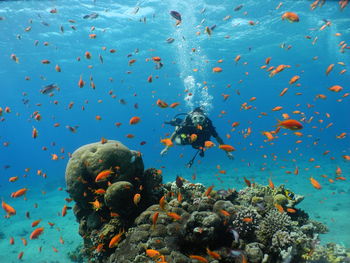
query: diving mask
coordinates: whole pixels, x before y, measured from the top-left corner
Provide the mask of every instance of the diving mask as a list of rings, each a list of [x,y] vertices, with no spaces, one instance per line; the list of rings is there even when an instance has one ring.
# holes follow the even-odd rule
[[[191,118],[192,123],[195,125],[203,125],[206,118],[205,116],[201,114],[195,113]]]

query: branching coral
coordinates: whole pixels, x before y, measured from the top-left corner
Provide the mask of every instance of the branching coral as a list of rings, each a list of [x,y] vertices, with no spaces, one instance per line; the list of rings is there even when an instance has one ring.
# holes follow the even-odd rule
[[[290,232],[292,228],[296,223],[292,221],[290,217],[285,213],[281,213],[279,212],[275,209],[271,209],[267,214],[261,221],[256,232],[257,238],[259,241],[265,245],[269,245],[271,244],[273,235],[278,231],[285,231]]]

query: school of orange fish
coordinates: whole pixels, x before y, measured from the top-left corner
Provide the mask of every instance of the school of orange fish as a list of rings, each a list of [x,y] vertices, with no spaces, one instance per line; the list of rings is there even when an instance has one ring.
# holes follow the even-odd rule
[[[305,135],[302,131],[303,127],[307,125],[318,130],[318,126],[311,123],[315,121],[315,116],[321,116],[322,113],[315,111],[313,115],[309,116],[301,110],[296,110],[290,113],[283,112],[284,107],[278,104],[271,107],[271,112],[281,112],[281,117],[277,122],[272,124],[270,130],[255,130],[250,126],[246,127],[239,131],[238,127],[243,125],[237,121],[230,121],[230,132],[238,132],[244,140],[254,133],[265,138],[264,143],[272,145],[283,136],[297,136],[296,144],[303,144],[302,137],[312,137],[312,135]],[[10,196],[2,196],[2,207],[5,213],[4,218],[19,216],[11,203],[11,198],[27,197],[28,187],[21,187],[20,176],[13,176],[5,179],[12,184],[17,184],[18,190],[13,192]],[[259,70],[264,70],[269,78],[278,78],[279,74],[284,74],[296,66],[284,64],[272,66],[273,56],[267,56]],[[349,103],[346,101],[350,93],[342,91],[349,89],[335,83],[322,93],[315,94],[314,98],[315,104],[319,100],[325,100],[330,93],[340,94],[336,101],[340,103]],[[308,179],[315,189],[322,189],[321,177],[328,178],[328,183],[335,183],[335,181],[346,181],[347,179],[339,165],[335,169],[335,176],[313,176]],[[334,63],[324,66],[324,75],[335,79],[347,74],[346,63],[342,61],[334,61]],[[297,87],[302,87],[302,76],[292,74],[286,88],[279,92],[280,97],[285,96]],[[168,108],[175,109],[182,104],[176,100],[168,101],[162,98],[156,98],[152,106],[156,106],[162,111]],[[296,12],[285,11],[280,18],[280,23],[302,23],[303,19]],[[338,38],[338,50],[341,55],[350,51],[350,45],[343,38],[343,33],[335,32],[334,37]],[[87,80],[82,72],[74,85],[82,89],[86,88],[87,81],[91,89],[97,89],[92,76]],[[35,228],[28,237],[30,240],[39,238],[44,231],[44,226],[36,227],[43,222],[39,219],[32,222],[31,227]],[[44,58],[40,58],[39,62],[50,67],[59,74],[70,66],[59,64]],[[40,92],[53,98],[60,89],[57,85],[51,84],[43,88]],[[162,69],[164,62],[160,56],[145,57],[145,63],[154,63],[156,69]],[[253,97],[239,106],[241,111],[255,110],[254,103],[259,97]],[[96,56],[103,65],[104,57],[100,54],[84,51],[83,58],[77,57],[77,63],[83,59],[90,60]],[[2,125],[6,125],[5,119],[14,110],[6,105],[0,108],[0,118]],[[157,250],[147,249],[146,254],[151,258],[156,258],[158,262],[165,262],[164,258]],[[242,62],[245,55],[237,54],[230,58],[236,65],[247,65],[248,61]],[[325,130],[333,126],[333,122],[328,122],[331,118],[330,113],[324,113],[326,119],[320,118],[316,121],[320,124],[327,122],[329,123],[323,128]],[[163,135],[159,135],[161,144],[171,147],[173,143],[169,138],[169,132]],[[309,12],[313,12],[318,8],[322,8],[326,1],[318,0],[311,3]],[[64,159],[65,148],[61,148],[60,153],[52,153],[50,158],[54,161]],[[218,66],[212,66],[212,74],[221,74],[230,68]],[[34,140],[47,131],[39,131],[34,125],[31,132],[31,136]],[[43,117],[38,109],[31,114],[31,118],[37,122],[42,121]],[[116,49],[101,46],[101,50],[105,55],[119,53]],[[176,12],[171,14],[176,21],[175,27],[182,27],[181,15]],[[339,131],[334,140],[347,140],[348,131]],[[89,33],[86,37],[93,40],[99,37],[99,33],[95,33],[95,27],[91,26]],[[130,116],[129,125],[138,125],[142,120],[140,116]],[[227,144],[217,146],[221,150],[229,152],[236,151],[235,147]],[[213,27],[205,27],[203,33],[212,38],[216,35]],[[345,162],[350,161],[350,156],[347,152],[340,156],[333,156],[329,159],[341,159]],[[116,245],[122,237],[122,231],[109,242],[110,248]],[[9,54],[9,59],[20,65],[22,59],[14,53]],[[96,182],[109,176],[111,170],[107,170],[100,173],[96,178]],[[340,12],[344,11],[348,4],[348,0],[340,0],[338,4]],[[317,31],[325,31],[333,25],[328,19]],[[206,141],[203,150],[207,151],[217,145],[210,141]],[[151,74],[143,82],[151,83],[160,76]],[[229,102],[233,92],[227,92],[227,94],[222,94],[223,102]],[[66,203],[60,211],[60,216],[65,217],[69,208]],[[143,63],[131,57],[126,64],[131,67],[136,63]],[[207,254],[214,259],[221,259],[219,255],[208,249]],[[208,262],[205,258],[190,254],[191,258],[201,262]],[[78,126],[67,125],[66,128],[73,133],[77,132]],[[318,38],[306,35],[305,40],[312,40],[312,45],[316,44]],[[77,31],[75,20],[70,19],[71,29]],[[39,169],[36,174],[46,179],[47,174]],[[133,198],[136,205],[140,200],[141,196],[137,193]],[[32,27],[31,25],[24,28],[25,34],[30,34]],[[274,9],[278,10],[284,8],[284,3],[280,2]],[[97,202],[90,203],[96,210],[102,205]],[[55,8],[48,12],[53,15],[59,14],[59,10]],[[282,44],[281,49],[291,50],[291,45]],[[296,167],[294,171],[285,172],[298,175],[300,168]],[[270,114],[267,112],[261,112],[258,117],[263,118]],[[249,26],[258,26],[257,21],[249,21]],[[114,99],[118,96],[111,90],[108,94]],[[95,119],[100,122],[104,117],[96,114]],[[245,176],[244,181],[249,187],[252,183]],[[20,251],[17,259],[22,259],[25,251]],[[136,136],[129,132],[125,137],[131,139]],[[2,146],[9,147],[12,143],[6,140]],[[267,181],[272,189],[274,185],[270,177]],[[16,240],[12,236],[8,244],[13,245]],[[43,46],[54,45],[47,41],[43,41]],[[306,105],[309,110],[316,106],[310,103]],[[218,164],[219,173],[227,174]],[[184,96],[192,96],[189,91],[185,89]],[[114,122],[115,127],[120,127],[123,122]],[[28,74],[24,79],[29,82],[32,77]],[[196,134],[191,134],[191,141],[196,140]],[[332,150],[326,150],[322,155],[327,156]],[[67,109],[74,107],[74,102],[70,102]],[[225,59],[217,59],[217,64],[223,63]],[[119,99],[120,104],[126,104],[125,99]],[[223,116],[228,112],[220,111],[219,117]],[[60,122],[54,122],[54,127],[60,127]],[[158,216],[156,212],[152,221],[156,222]],[[227,140],[231,139],[231,133],[226,133]],[[59,105],[59,100],[52,100],[53,104]],[[223,20],[228,21],[232,16],[228,15]],[[22,237],[22,241],[25,246],[28,241]],[[296,92],[295,96],[301,96],[303,92]],[[38,46],[40,41],[36,40],[33,45]],[[208,89],[207,82],[204,82],[204,89]],[[65,30],[62,25],[59,30],[63,33]],[[175,39],[168,39],[167,43],[172,43]],[[43,152],[48,150],[46,146],[42,146]],[[196,36],[200,36],[203,32],[197,31]],[[277,155],[273,154],[273,160],[278,159]],[[240,91],[236,89],[236,95],[240,96]],[[144,145],[147,141],[141,141],[140,146]],[[196,52],[196,48],[192,48],[190,52]],[[89,65],[87,69],[92,69],[94,65]],[[131,74],[132,70],[128,70],[125,74]],[[315,158],[310,158],[309,162],[314,162]],[[245,76],[249,77],[249,72],[245,72]],[[134,104],[134,108],[138,109],[138,104]],[[26,168],[24,172],[29,172],[30,168]],[[315,62],[319,57],[312,57]],[[97,194],[104,194],[103,189]],[[263,158],[268,158],[268,155],[264,154]],[[246,258],[242,258],[242,262],[246,262]],[[72,200],[65,198],[67,203]],[[107,139],[101,138],[102,143]],[[55,224],[48,222],[51,227]],[[317,140],[312,143],[318,145]],[[25,214],[29,219],[29,212]],[[176,215],[169,214],[176,219]],[[59,242],[64,243],[62,237]],[[199,70],[194,68],[193,73]],[[27,93],[23,92],[24,99]],[[287,152],[292,154],[292,149]],[[7,19],[1,16],[1,20]],[[227,85],[228,91],[231,86]],[[319,164],[314,167],[320,168]],[[209,186],[208,191],[212,190]],[[40,103],[36,105],[40,107]]]

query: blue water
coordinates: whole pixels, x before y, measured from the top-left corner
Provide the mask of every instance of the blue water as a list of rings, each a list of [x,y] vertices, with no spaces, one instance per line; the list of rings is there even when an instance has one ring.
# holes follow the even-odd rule
[[[334,179],[336,167],[341,167],[343,176],[348,179],[350,164],[341,157],[350,154],[349,97],[342,97],[349,91],[350,77],[349,72],[350,50],[346,48],[341,53],[340,42],[349,43],[350,7],[340,11],[338,1],[328,1],[321,7],[310,10],[311,1],[283,1],[283,5],[277,10],[278,1],[244,1],[242,10],[233,11],[240,1],[222,1],[77,1],[0,1],[0,8],[0,50],[1,108],[10,107],[11,113],[2,113],[0,125],[0,196],[7,202],[21,208],[11,220],[24,230],[30,228],[30,223],[22,224],[25,211],[33,209],[31,199],[43,203],[41,190],[57,200],[52,204],[59,213],[67,195],[57,189],[65,186],[64,176],[69,154],[82,145],[98,141],[102,138],[119,140],[129,148],[141,151],[145,166],[163,170],[164,181],[175,180],[176,174],[209,185],[214,183],[217,188],[244,188],[243,176],[264,184],[271,175],[276,185],[284,183],[296,192],[307,196],[303,207],[312,216],[330,226],[330,234],[325,235],[325,241],[337,241],[350,247],[350,239],[341,230],[350,226],[346,219],[350,216],[349,182],[340,180],[330,183],[327,178]],[[187,112],[200,105],[204,107],[223,140],[236,148],[234,160],[229,160],[223,151],[217,148],[208,149],[204,158],[198,157],[191,169],[184,167],[196,151],[189,146],[174,146],[165,157],[159,154],[163,147],[159,140],[168,137],[173,127],[162,124],[178,113]],[[282,120],[282,113],[288,113],[292,119],[314,119],[309,123],[303,121],[302,137],[296,137],[291,130],[282,129],[275,140],[268,142],[261,132],[276,130],[277,119]],[[272,57],[268,67],[283,64],[292,66],[272,77],[262,68],[267,57]],[[10,193],[24,187],[28,187],[27,201],[9,198]],[[287,10],[299,14],[300,22],[292,24],[280,18]],[[60,89],[51,96],[39,93],[43,86],[56,83]],[[158,98],[168,103],[180,102],[177,108],[161,108],[156,105]],[[178,26],[169,13],[172,9],[182,14],[182,23]],[[313,175],[323,186],[322,190],[315,190],[308,179]],[[155,55],[161,57],[162,69],[156,69],[152,59]],[[294,75],[300,75],[300,86],[287,84]],[[141,122],[133,126],[129,125],[129,118],[139,115]],[[344,88],[338,94],[327,89],[335,84]],[[37,110],[43,118],[38,122],[30,116]],[[83,19],[83,15],[98,13],[97,19]],[[56,213],[45,214],[45,208],[41,217],[56,219]],[[204,32],[205,28],[217,25],[210,36]],[[77,228],[73,215],[65,223]],[[336,64],[328,76],[324,73],[330,64]],[[219,66],[224,70],[220,73],[213,73],[211,68]],[[86,82],[83,88],[77,87],[80,76]],[[294,171],[297,165],[300,174],[285,174],[286,170]],[[46,180],[36,174],[38,169],[47,174]],[[7,182],[11,176],[20,176],[16,183]],[[242,111],[241,105],[246,102],[253,108]],[[253,131],[246,139],[242,135],[249,127]],[[38,138],[32,139],[33,126],[38,130]],[[74,134],[65,126],[79,126]],[[227,172],[218,176],[217,164]],[[11,234],[2,229],[7,243]],[[271,111],[275,106],[283,106],[282,111]],[[332,23],[321,31],[326,19]],[[93,57],[87,60],[84,55],[87,50]],[[279,92],[288,87],[288,92],[281,97]],[[317,94],[324,94],[327,99],[316,99]],[[58,154],[59,160],[51,160],[51,154]],[[170,36],[176,40],[170,44],[165,41]],[[232,130],[232,122],[240,122],[239,126]],[[97,89],[89,86],[91,76]],[[343,132],[347,134],[343,139],[335,138]],[[55,72],[55,65],[61,66],[61,72]],[[132,66],[127,65],[131,59],[137,60]],[[151,74],[153,78],[152,84],[146,81]],[[134,139],[126,138],[126,134],[134,134]],[[242,58],[237,62],[233,61],[238,54]],[[50,64],[41,64],[44,59],[50,60]],[[225,102],[222,94],[231,95]],[[10,58],[14,53],[19,63]],[[343,74],[338,74],[342,69],[349,70]],[[55,7],[58,13],[49,13]],[[94,32],[96,39],[88,38]],[[96,115],[101,116],[102,120],[96,120]],[[292,114],[297,110],[304,114]],[[118,129],[116,122],[123,123]],[[76,236],[76,245],[81,240]],[[69,110],[71,101],[75,105]],[[223,20],[229,14],[231,18]]]

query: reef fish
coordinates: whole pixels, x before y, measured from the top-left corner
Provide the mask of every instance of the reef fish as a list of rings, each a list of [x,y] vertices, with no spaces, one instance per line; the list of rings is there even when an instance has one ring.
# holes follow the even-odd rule
[[[229,145],[222,144],[218,146],[220,147],[219,148],[227,152],[231,152],[236,150],[235,149],[233,146]]]
[[[310,176],[310,181],[314,188],[319,189],[321,189],[322,188],[319,182],[313,178],[311,177]]]
[[[99,15],[96,13],[90,13],[92,14],[85,15],[84,14],[83,19],[96,19]]]
[[[113,171],[109,169],[110,170],[104,170],[99,173],[95,179],[95,182],[98,182],[105,179],[111,174],[113,173]]]
[[[182,21],[181,14],[179,12],[175,11],[170,11],[170,15],[174,18],[179,21]]]
[[[243,8],[243,5],[241,4],[239,5],[233,9],[235,10],[233,11],[238,11]]]
[[[278,122],[277,126],[280,126],[287,129],[294,130],[298,130],[303,128],[303,126],[299,121],[291,119],[287,119],[289,120],[279,121],[278,120],[279,124]]]
[[[40,93],[45,94],[49,94],[51,92],[55,89],[59,91],[59,87],[55,84],[51,84],[44,87],[44,88],[40,90]]]
[[[290,22],[299,22],[299,17],[296,13],[292,12],[285,12],[282,16],[282,20],[286,19]]]
[[[43,233],[44,229],[44,227],[40,227],[36,229],[31,233],[30,237],[31,241],[32,239],[36,239]]]
[[[16,214],[16,210],[14,208],[3,201],[2,202],[2,207],[6,212],[8,215],[14,215]]]
[[[166,42],[169,43],[169,44],[174,42],[175,40],[176,39],[170,37],[166,39]]]

